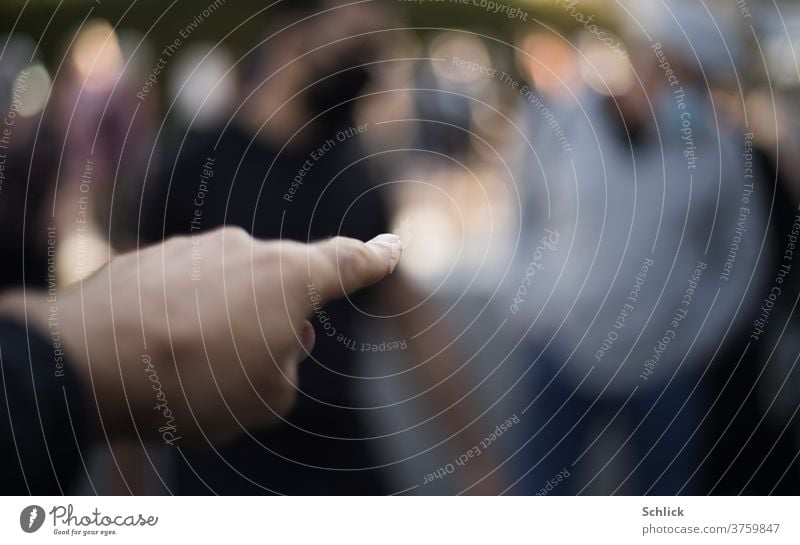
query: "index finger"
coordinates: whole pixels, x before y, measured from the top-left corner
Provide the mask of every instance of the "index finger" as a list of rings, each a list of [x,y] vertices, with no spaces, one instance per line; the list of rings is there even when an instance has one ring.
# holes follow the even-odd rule
[[[365,243],[361,241],[344,237],[337,237],[307,246],[310,281],[322,298],[323,303],[343,297],[375,283],[390,275],[396,267],[402,254],[402,246],[400,238],[393,234],[382,234]]]

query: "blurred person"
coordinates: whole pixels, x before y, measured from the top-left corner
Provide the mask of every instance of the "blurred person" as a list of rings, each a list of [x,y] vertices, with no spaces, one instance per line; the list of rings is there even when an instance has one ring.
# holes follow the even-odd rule
[[[73,36],[72,47],[66,47],[60,77],[52,82],[47,67],[34,55],[35,45],[17,34],[9,39],[9,46],[0,60],[0,87],[9,92],[0,94],[0,119],[9,132],[0,143],[0,225],[5,236],[0,244],[0,251],[12,265],[0,271],[0,287],[13,287],[25,283],[31,287],[44,287],[48,280],[48,267],[54,266],[58,284],[68,284],[89,274],[108,260],[113,252],[107,242],[118,230],[111,232],[112,194],[123,195],[142,177],[144,144],[149,138],[154,112],[151,104],[134,105],[131,84],[138,77],[130,67],[123,73],[123,58],[116,35],[105,20],[91,20]],[[127,213],[122,207],[117,207],[117,219]]]
[[[0,245],[0,252],[5,264],[0,270],[0,289],[26,285],[43,288],[47,281],[48,227],[53,225],[50,212],[52,186],[58,158],[54,149],[35,145],[37,139],[50,141],[54,135],[52,124],[42,119],[49,84],[47,72],[34,55],[35,45],[29,37],[19,34],[8,37],[5,54],[0,57],[0,167],[0,231],[3,235]],[[45,82],[34,79],[36,75],[43,73]]]
[[[795,332],[799,326],[794,307],[800,292],[800,276],[791,264],[791,243],[798,235],[800,174],[797,157],[782,151],[795,148],[796,137],[788,126],[793,118],[789,106],[780,95],[757,89],[747,93],[746,101],[734,100],[738,115],[747,126],[748,147],[744,157],[763,173],[766,200],[771,202],[769,222],[769,256],[765,268],[770,279],[781,278],[776,287],[775,280],[757,293],[759,304],[751,317],[751,329],[746,339],[751,344],[743,358],[731,349],[727,365],[720,365],[713,372],[714,394],[719,399],[709,416],[720,436],[708,463],[714,484],[714,493],[727,495],[740,494],[795,494],[800,486],[800,465],[797,454],[800,449],[800,425],[797,392],[800,381]]]
[[[314,312],[305,287],[313,282],[323,302],[345,296],[392,273],[403,249],[397,235],[382,235],[365,244],[351,239],[337,238],[310,246],[295,243],[255,241],[242,230],[228,227],[200,237],[198,241],[183,236],[120,258],[78,285],[62,290],[11,290],[0,294],[0,401],[8,417],[0,419],[0,460],[5,468],[0,493],[50,495],[69,493],[86,464],[84,451],[91,441],[116,438],[159,439],[176,448],[210,439],[224,444],[246,430],[272,424],[289,410],[296,395],[298,364],[313,348],[316,336],[308,319]],[[196,278],[194,267],[196,241],[203,251],[202,275]]]
[[[154,133],[157,97],[155,91],[145,100],[137,100],[137,92],[142,81],[146,81],[142,63],[123,49],[123,36],[105,19],[91,19],[75,31],[66,50],[62,72],[53,87],[52,105],[48,113],[57,136],[61,139],[59,168],[54,182],[54,220],[59,240],[59,283],[70,284],[87,276],[107,262],[117,249],[132,249],[135,244],[135,208],[123,205],[139,196]]]
[[[166,156],[164,176],[149,183],[140,233],[150,241],[178,233],[193,233],[225,225],[239,225],[258,238],[310,241],[338,234],[354,237],[388,229],[388,211],[371,158],[365,157],[360,144],[375,127],[354,121],[353,109],[371,74],[369,63],[382,61],[382,34],[375,31],[386,28],[387,13],[374,3],[341,7],[335,2],[297,2],[268,9],[271,18],[266,42],[255,49],[244,69],[245,94],[236,117],[221,128],[190,131]],[[465,452],[479,441],[468,424],[477,416],[463,399],[469,390],[459,383],[457,352],[444,342],[451,337],[432,306],[399,273],[377,292],[317,309],[317,344],[309,362],[300,371],[300,399],[289,417],[272,428],[243,438],[227,449],[210,442],[207,448],[183,452],[185,459],[176,461],[179,493],[256,494],[384,494],[392,491],[391,464],[380,464],[365,421],[366,407],[360,407],[356,392],[365,384],[377,389],[379,380],[356,376],[354,364],[358,355],[371,356],[363,347],[393,346],[399,357],[420,363],[408,372],[432,409],[428,427],[443,425],[450,439],[445,447]],[[486,455],[455,478],[459,491],[473,484],[472,492],[499,492],[488,473],[492,467]],[[393,337],[375,340],[363,337],[358,326],[359,314],[378,315]]]
[[[708,426],[705,417],[712,389],[706,372],[723,341],[737,343],[745,332],[765,275],[758,273],[766,227],[764,178],[755,168],[750,179],[743,154],[747,146],[740,127],[716,109],[709,93],[709,81],[725,81],[734,72],[727,53],[736,49],[732,31],[717,32],[713,18],[689,5],[669,1],[670,12],[650,2],[636,6],[649,15],[640,19],[653,41],[631,34],[628,40],[631,68],[626,57],[603,56],[604,71],[596,73],[590,59],[583,59],[587,87],[568,90],[573,99],[548,102],[546,117],[540,97],[530,92],[527,119],[534,144],[522,170],[529,190],[523,228],[529,236],[519,250],[521,271],[535,269],[535,286],[513,286],[515,320],[533,333],[525,363],[533,388],[528,394],[531,423],[514,493],[537,493],[566,467],[571,475],[551,493],[565,495],[588,492],[668,495],[706,492],[702,463]],[[620,441],[619,448],[603,449],[611,433]],[[621,468],[621,473],[608,474],[608,465]],[[556,134],[549,116],[558,121],[560,132]]]
[[[414,94],[414,108],[419,118],[425,121],[421,126],[416,138],[415,147],[447,157],[463,157],[470,144],[471,103],[475,92],[467,93],[465,88],[471,82],[454,78],[470,72],[458,69],[450,70],[449,62],[445,63],[438,59],[451,59],[454,53],[481,61],[486,65],[490,65],[490,59],[485,45],[479,39],[469,36],[465,37],[458,32],[440,32],[432,41],[428,48],[427,54],[432,60],[420,65],[415,76],[414,86],[417,90]],[[476,78],[486,78],[482,74]],[[431,158],[441,159],[431,154]]]

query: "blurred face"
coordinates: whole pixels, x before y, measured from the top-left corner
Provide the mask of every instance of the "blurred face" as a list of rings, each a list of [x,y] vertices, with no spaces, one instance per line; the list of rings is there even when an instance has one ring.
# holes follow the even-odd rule
[[[373,4],[338,7],[336,2],[325,2],[314,10],[293,13],[280,20],[268,34],[276,34],[266,42],[261,73],[254,75],[253,85],[259,87],[258,100],[264,105],[259,117],[265,117],[277,109],[283,110],[283,115],[290,117],[288,124],[314,117],[323,112],[331,111],[318,119],[318,124],[340,124],[342,118],[350,116],[353,106],[352,99],[357,97],[368,81],[370,73],[369,64],[380,57],[385,38],[378,30],[386,27],[386,14],[384,9]]]
[[[328,11],[312,19],[308,29],[301,30],[303,37],[302,50],[309,53],[302,62],[307,65],[306,76],[303,84],[312,86],[306,98],[306,105],[312,113],[319,113],[356,98],[369,79],[370,69],[369,64],[379,58],[383,39],[380,29],[385,28],[385,11],[376,5],[354,5],[341,8],[332,7],[335,3],[326,4]],[[353,105],[341,107],[349,111]]]
[[[625,94],[616,97],[621,114],[627,123],[634,125],[645,123],[652,117],[651,106],[656,109],[661,94],[670,92],[669,83],[664,74],[654,61],[650,48],[634,47],[630,56],[631,66],[636,79]]]

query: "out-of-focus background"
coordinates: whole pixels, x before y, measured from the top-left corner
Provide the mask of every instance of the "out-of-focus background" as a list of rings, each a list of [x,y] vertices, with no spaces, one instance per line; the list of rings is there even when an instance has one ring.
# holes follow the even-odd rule
[[[259,237],[308,240],[341,232],[365,237],[385,226],[405,240],[402,274],[416,297],[391,305],[391,294],[377,292],[331,311],[340,337],[310,366],[333,367],[336,378],[308,372],[309,396],[285,430],[223,450],[118,443],[98,445],[79,493],[344,493],[359,492],[457,493],[469,489],[522,494],[701,493],[797,493],[800,488],[800,387],[796,314],[797,276],[789,253],[800,194],[800,4],[790,0],[680,0],[312,1],[39,1],[5,0],[0,7],[0,212],[3,287],[68,285],[88,276],[115,255],[176,234],[189,234],[225,223],[241,224]],[[698,261],[708,265],[691,307],[681,303]],[[406,324],[388,319],[419,307],[426,311]],[[691,318],[681,330],[670,323],[683,307]],[[327,422],[325,404],[344,411],[337,422]]]

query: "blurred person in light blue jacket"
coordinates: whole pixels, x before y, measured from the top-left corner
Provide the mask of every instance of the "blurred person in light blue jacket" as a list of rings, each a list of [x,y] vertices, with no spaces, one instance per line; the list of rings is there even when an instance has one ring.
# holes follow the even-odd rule
[[[640,3],[632,13],[640,15],[628,40],[630,57],[617,59],[618,66],[630,62],[630,73],[613,74],[581,52],[584,76],[591,87],[566,89],[561,99],[543,105],[542,97],[529,94],[526,121],[531,139],[519,180],[528,192],[522,226],[527,238],[518,249],[518,284],[511,287],[509,314],[529,340],[524,364],[532,388],[526,392],[528,432],[524,449],[517,454],[521,468],[513,493],[536,494],[555,476],[568,469],[570,476],[550,493],[690,494],[703,491],[704,417],[710,404],[705,370],[726,341],[741,335],[737,322],[747,323],[753,307],[748,293],[761,286],[756,264],[764,258],[766,183],[745,156],[750,142],[736,122],[715,106],[710,89],[733,82],[742,54],[721,20],[680,1]]]

